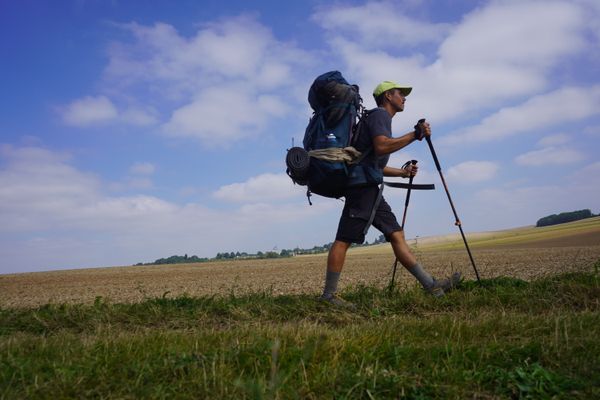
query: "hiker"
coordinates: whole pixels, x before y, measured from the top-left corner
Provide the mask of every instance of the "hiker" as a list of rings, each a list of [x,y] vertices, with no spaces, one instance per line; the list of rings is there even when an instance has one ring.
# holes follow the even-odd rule
[[[420,265],[406,243],[403,231],[390,207],[381,194],[379,184],[383,176],[407,178],[416,175],[418,169],[416,165],[410,165],[403,169],[395,168],[387,166],[390,154],[407,146],[416,140],[420,140],[431,135],[430,125],[424,121],[415,126],[415,130],[393,139],[391,130],[392,118],[399,112],[403,112],[406,99],[412,88],[389,81],[384,81],[375,88],[373,94],[378,108],[369,111],[354,147],[361,152],[370,152],[356,168],[362,169],[361,174],[354,174],[363,178],[353,182],[352,177],[344,195],[345,203],[339,223],[335,241],[329,250],[324,290],[320,299],[339,306],[348,307],[354,306],[336,295],[338,283],[347,252],[352,243],[363,243],[373,211],[372,225],[383,233],[387,241],[390,242],[397,260],[416,278],[427,292],[437,297],[442,296],[460,281],[460,273],[455,273],[448,279],[436,280]]]

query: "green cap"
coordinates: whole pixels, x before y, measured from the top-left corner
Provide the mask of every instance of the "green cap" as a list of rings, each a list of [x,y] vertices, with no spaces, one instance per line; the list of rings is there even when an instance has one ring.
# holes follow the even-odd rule
[[[408,96],[412,90],[412,87],[404,86],[392,81],[384,81],[375,88],[372,95],[376,98],[383,93],[389,90],[394,88],[399,89],[404,96]]]

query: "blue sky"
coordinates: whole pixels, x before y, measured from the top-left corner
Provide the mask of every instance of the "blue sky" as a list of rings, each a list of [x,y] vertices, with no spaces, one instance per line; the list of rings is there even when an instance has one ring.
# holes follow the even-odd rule
[[[600,7],[596,1],[339,1],[254,2],[232,1],[25,1],[0,1],[0,273],[132,264],[177,254],[211,257],[222,251],[258,251],[319,245],[333,240],[343,202],[316,197],[309,207],[302,187],[294,186],[284,172],[285,149],[300,141],[311,113],[305,97],[314,77],[335,68],[360,87],[367,107],[375,106],[370,93],[380,80],[394,80],[414,87],[403,112],[395,117],[392,128],[397,136],[408,131],[421,116],[432,124],[433,142],[466,233],[535,224],[544,215],[587,208],[600,213]],[[412,194],[405,234],[409,237],[455,233],[454,220],[426,144],[417,142],[390,157],[393,166],[414,158],[420,161],[416,183],[436,183],[439,190]],[[384,195],[401,216],[405,192],[389,188]],[[380,235],[373,228],[368,240]]]

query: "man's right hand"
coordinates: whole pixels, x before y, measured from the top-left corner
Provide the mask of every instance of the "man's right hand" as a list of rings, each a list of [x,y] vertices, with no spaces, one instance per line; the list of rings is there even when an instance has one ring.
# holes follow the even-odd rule
[[[420,141],[424,138],[432,136],[431,135],[431,128],[429,124],[425,119],[422,119],[414,126],[415,130],[415,139],[419,140]]]

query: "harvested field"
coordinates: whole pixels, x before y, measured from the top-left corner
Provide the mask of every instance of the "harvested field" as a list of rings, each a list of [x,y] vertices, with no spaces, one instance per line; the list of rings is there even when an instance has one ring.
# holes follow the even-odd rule
[[[150,266],[136,266],[59,271],[5,275],[0,275],[0,307],[29,307],[52,303],[92,303],[99,297],[108,302],[138,302],[145,299],[163,296],[174,297],[186,294],[192,296],[240,294],[265,291],[275,295],[307,293],[317,295],[322,288],[326,262],[326,254],[279,259],[222,261],[205,263]],[[526,227],[509,230],[467,235],[481,278],[506,276],[529,280],[547,275],[588,270],[600,259],[600,216],[571,223],[541,228]],[[340,284],[340,289],[363,284],[383,287],[388,284],[394,259],[390,246],[385,244],[350,249]],[[457,234],[419,240],[419,244],[409,241],[417,258],[435,276],[445,276],[456,270],[461,271],[467,279],[476,279],[461,239]],[[402,267],[396,277],[399,287],[413,287],[416,281]]]
[[[92,303],[99,296],[109,302],[138,302],[146,298],[165,296],[171,297],[187,294],[191,296],[241,294],[250,292],[267,291],[275,295],[283,294],[318,293],[322,287],[326,258],[325,254],[282,259],[260,260],[246,260],[192,264],[91,269],[0,275],[0,307],[29,307],[52,303]],[[473,253],[482,278],[509,276],[528,280],[537,277],[573,271],[589,270],[600,257],[600,246],[572,246],[570,247],[475,249]],[[362,284],[384,286],[389,282],[392,263],[394,259],[389,246],[377,246],[373,251],[365,252],[360,248],[349,253],[339,288]],[[417,258],[436,276],[446,275],[455,270],[461,270],[468,280],[475,278],[465,250],[423,251],[416,249]],[[416,281],[400,267],[397,277],[399,286],[414,286]]]
[[[530,226],[507,230],[487,232],[468,234],[470,247],[483,249],[484,248],[538,248],[592,246],[600,246],[600,216],[573,222],[538,228]],[[463,243],[459,233],[456,234],[419,239],[419,245],[429,250],[446,250],[463,248]]]

